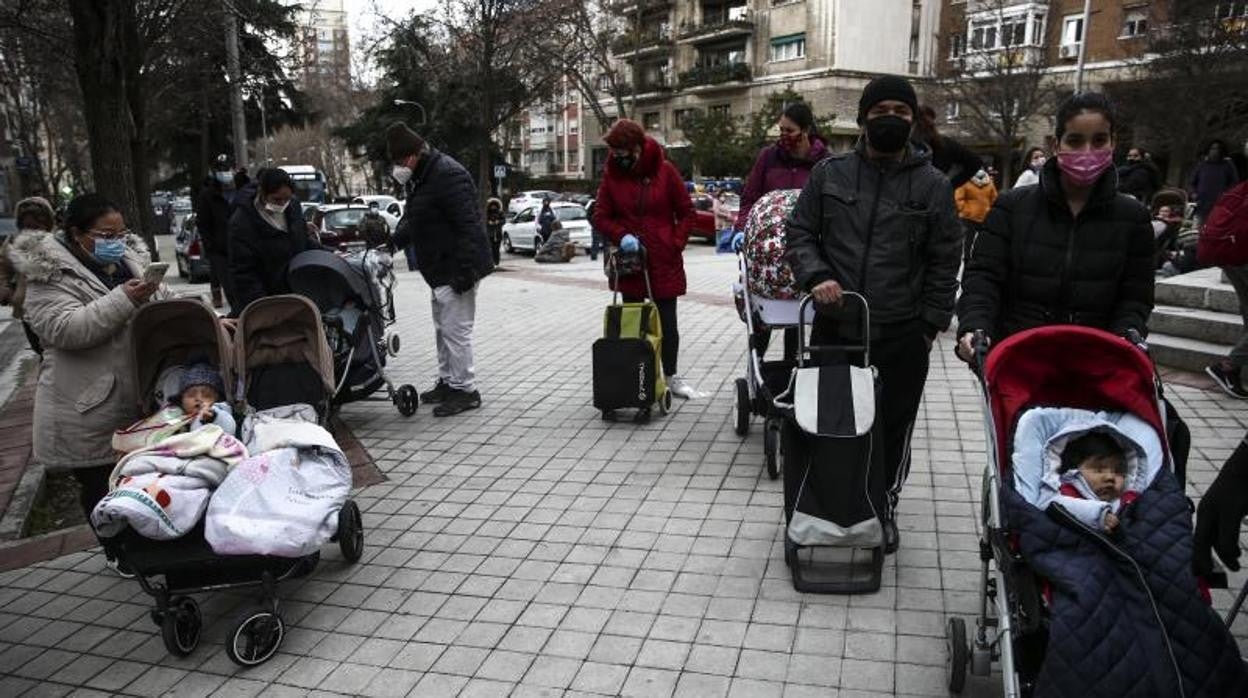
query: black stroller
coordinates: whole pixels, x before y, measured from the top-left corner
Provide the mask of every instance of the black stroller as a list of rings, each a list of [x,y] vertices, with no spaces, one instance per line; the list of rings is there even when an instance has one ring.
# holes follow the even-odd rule
[[[848,343],[807,346],[805,333],[811,296],[802,300],[799,309],[797,362],[784,393],[775,398],[775,406],[784,417],[782,440],[786,529],[784,553],[796,589],[803,592],[857,594],[878,592],[882,582],[884,535],[879,512],[885,511],[886,480],[881,462],[880,425],[874,416],[879,387],[870,359],[870,323],[868,301],[857,293],[847,292],[843,296],[856,301],[837,312],[844,313],[860,305],[858,339],[847,339]],[[823,559],[823,552],[835,555],[834,559]]]
[[[200,300],[183,299],[155,302],[140,308],[132,324],[132,345],[142,408],[149,411],[156,399],[160,374],[167,368],[205,357],[223,374],[227,400],[253,410],[304,401],[315,406],[322,422],[325,418],[330,382],[328,358],[315,307],[297,296],[276,296],[255,301],[240,315],[236,343],[230,342],[214,310]],[[241,613],[226,638],[226,656],[244,668],[264,663],[278,651],[286,630],[279,609],[278,586],[282,581],[312,573],[319,561],[319,553],[297,558],[255,555],[219,555],[207,544],[202,521],[181,538],[163,541],[146,539],[129,528],[103,542],[107,550],[132,569],[142,589],[156,600],[150,618],[159,627],[168,652],[182,658],[192,653],[199,643],[204,620],[193,594],[230,589],[260,587],[260,598]],[[346,561],[354,564],[363,555],[363,524],[358,506],[349,498],[338,512],[336,540]]]
[[[378,249],[365,249],[343,257],[325,250],[309,250],[295,256],[289,266],[288,281],[293,292],[311,300],[320,311],[333,358],[335,380],[332,407],[367,398],[384,386],[388,398],[404,416],[411,416],[418,407],[418,393],[411,384],[395,387],[385,371],[387,355],[396,356],[400,348],[399,335],[387,331],[395,321],[392,265],[388,253]]]

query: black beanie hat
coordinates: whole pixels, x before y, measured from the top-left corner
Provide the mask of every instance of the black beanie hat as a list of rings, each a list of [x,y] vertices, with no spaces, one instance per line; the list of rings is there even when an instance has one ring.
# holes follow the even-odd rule
[[[910,82],[902,77],[890,75],[884,75],[874,79],[865,87],[859,103],[857,123],[861,125],[865,122],[867,113],[870,108],[881,101],[892,100],[903,102],[909,105],[917,118],[918,110],[917,96]]]
[[[425,141],[416,133],[402,123],[396,122],[389,126],[386,133],[387,150],[390,161],[397,161],[418,153],[424,149]]]

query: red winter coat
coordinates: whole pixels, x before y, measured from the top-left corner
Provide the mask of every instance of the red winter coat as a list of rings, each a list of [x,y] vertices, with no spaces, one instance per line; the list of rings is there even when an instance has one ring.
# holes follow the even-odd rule
[[[686,281],[682,253],[687,243],[695,218],[693,206],[679,171],[665,156],[657,142],[647,136],[638,162],[628,171],[620,171],[612,160],[608,159],[604,177],[595,199],[593,221],[594,227],[608,240],[617,246],[626,234],[634,234],[644,247],[655,299],[670,299],[686,294]],[[618,291],[627,296],[645,296],[645,281],[639,276],[621,278]]]

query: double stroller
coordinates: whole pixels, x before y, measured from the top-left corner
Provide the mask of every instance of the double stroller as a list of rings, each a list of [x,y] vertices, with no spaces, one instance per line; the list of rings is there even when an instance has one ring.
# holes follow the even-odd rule
[[[132,325],[133,360],[142,409],[147,412],[159,406],[160,376],[169,368],[206,360],[223,375],[226,392],[222,399],[241,407],[244,414],[303,403],[314,407],[319,423],[327,421],[335,384],[332,364],[317,308],[301,296],[288,295],[258,299],[242,312],[232,341],[213,310],[200,300],[180,299],[150,303],[139,310]],[[144,538],[130,528],[103,541],[106,549],[133,570],[142,589],[156,600],[151,615],[170,654],[187,657],[199,644],[204,620],[192,594],[238,588],[259,588],[259,598],[241,613],[225,638],[227,656],[242,667],[264,663],[278,651],[286,630],[279,608],[278,584],[312,572],[319,561],[319,552],[299,557],[216,554],[205,537],[205,521],[201,521],[183,537],[162,541]],[[359,507],[348,498],[337,512],[335,540],[347,562],[358,562],[363,552],[363,527]]]
[[[403,416],[411,416],[418,408],[418,393],[411,384],[395,386],[385,370],[387,358],[396,356],[400,349],[400,336],[389,329],[396,321],[393,294],[395,281],[390,255],[381,248],[366,248],[343,256],[324,250],[309,250],[296,255],[290,262],[287,278],[292,292],[311,300],[320,312],[332,357],[331,410],[345,403],[366,399],[384,387],[388,398]]]
[[[1160,382],[1143,346],[1091,327],[1049,326],[1018,333],[987,352],[987,342],[977,334],[974,365],[982,390],[988,461],[984,476],[979,549],[982,563],[978,614],[972,638],[962,617],[949,617],[946,627],[948,689],[962,692],[968,672],[987,677],[998,661],[1006,698],[1031,695],[1248,696],[1244,667],[1232,636],[1200,592],[1201,585],[1192,571],[1191,506],[1183,491],[1184,474],[1172,455]],[[1140,489],[1123,497],[1115,522],[1100,530],[1084,523],[1065,506],[1036,502],[1029,478],[1055,477],[1055,446],[1065,433],[1043,421],[1053,414],[1070,412],[1107,415],[1131,427],[1129,458],[1147,466],[1148,478],[1136,480]]]

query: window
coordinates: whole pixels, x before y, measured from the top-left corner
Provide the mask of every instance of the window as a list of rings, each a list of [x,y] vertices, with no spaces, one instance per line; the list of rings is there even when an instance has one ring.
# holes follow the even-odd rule
[[[971,17],[966,35],[954,34],[951,38],[950,58],[956,58],[967,52],[982,52],[1022,46],[1040,46],[1044,37],[1045,12],[1029,11],[1024,7],[1024,11],[1005,14],[992,12],[982,13]]]
[[[1003,19],[1000,29],[1000,37],[1002,46],[1016,46],[1024,44],[1026,41],[1027,22],[1028,18],[1024,15],[1017,16]]]
[[[946,103],[945,114],[945,118],[947,122],[956,122],[960,117],[960,103],[955,101]]]
[[[1147,32],[1148,28],[1148,13],[1146,8],[1125,9],[1123,23],[1120,38],[1132,38],[1144,36]]]
[[[673,119],[675,127],[682,129],[684,128],[688,119],[695,114],[695,110],[686,108],[687,109],[676,109],[673,113]]]
[[[731,112],[730,105],[726,104],[721,105],[714,105],[709,107],[708,111],[711,115],[722,116],[730,116]]]
[[[568,133],[571,135],[575,135],[579,133],[579,123],[576,121],[571,121],[568,125]]]
[[[805,57],[805,34],[798,34],[772,39],[770,47],[770,60],[774,62],[799,59]]]
[[[1216,8],[1216,18],[1223,20],[1228,20],[1240,17],[1248,18],[1248,2],[1227,2],[1219,3]]]
[[[643,115],[643,125],[646,130],[651,131],[656,131],[661,130],[661,112],[648,112]]]
[[[950,45],[949,58],[954,59],[961,57],[966,51],[966,34],[958,32],[950,35]]]
[[[1072,15],[1064,17],[1063,22],[1063,28],[1061,38],[1061,45],[1066,46],[1077,45],[1082,42],[1083,34],[1083,19],[1082,15]]]

